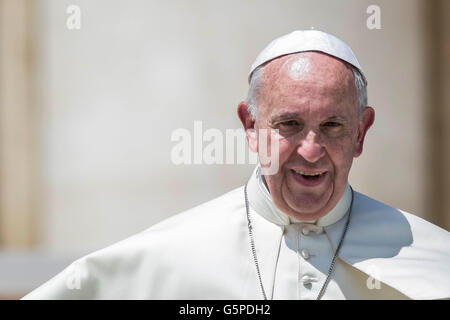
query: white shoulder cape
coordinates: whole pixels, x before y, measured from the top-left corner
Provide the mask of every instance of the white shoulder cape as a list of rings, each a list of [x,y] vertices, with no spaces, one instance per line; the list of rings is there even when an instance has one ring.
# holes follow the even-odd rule
[[[134,236],[77,260],[62,272],[23,298],[28,299],[262,299],[249,242],[243,186],[218,198],[170,218]],[[354,207],[348,231],[339,255],[342,260],[363,272],[370,275],[412,299],[442,299],[450,297],[450,257],[449,250],[450,238],[448,232],[414,215],[395,209],[361,194],[355,192]],[[253,222],[263,283],[266,288],[272,288],[279,247],[283,232],[283,226],[270,222],[258,214],[253,214]],[[326,228],[336,248],[344,218]],[[372,275],[374,269],[382,271]]]

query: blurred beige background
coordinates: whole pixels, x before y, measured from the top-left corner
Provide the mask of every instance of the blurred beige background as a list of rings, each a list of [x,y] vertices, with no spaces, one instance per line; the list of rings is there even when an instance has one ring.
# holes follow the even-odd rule
[[[50,278],[74,259],[143,230],[165,218],[199,204],[245,183],[254,165],[173,165],[170,156],[172,147],[171,134],[175,129],[186,128],[192,132],[195,120],[203,120],[203,130],[216,127],[222,131],[241,127],[236,112],[237,104],[246,97],[248,69],[259,51],[274,38],[297,29],[318,29],[334,34],[348,43],[356,54],[369,81],[369,104],[376,109],[376,122],[368,135],[363,155],[354,162],[350,182],[355,189],[390,205],[411,212],[448,230],[450,226],[450,63],[450,1],[440,0],[428,1],[406,0],[388,1],[344,0],[340,1],[294,0],[171,1],[45,0],[0,0],[0,298],[17,298]],[[381,29],[369,30],[366,24],[369,4],[381,8]],[[69,30],[66,25],[69,5],[77,5],[81,11],[81,29]]]

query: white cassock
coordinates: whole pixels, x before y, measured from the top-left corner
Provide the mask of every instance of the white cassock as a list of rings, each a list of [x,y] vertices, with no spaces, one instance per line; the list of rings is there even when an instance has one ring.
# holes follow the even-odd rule
[[[25,299],[262,299],[262,293],[250,244],[243,186],[220,197],[168,219],[130,238],[79,259],[55,277],[26,296]],[[351,218],[334,270],[322,299],[444,299],[450,297],[450,274],[449,233],[442,229],[418,217],[386,205],[355,191]],[[293,221],[274,206],[257,168],[248,182],[248,193],[255,246],[263,287],[269,299],[315,299],[324,283],[336,248],[347,220],[352,194],[349,186],[334,209],[314,223],[304,223]]]

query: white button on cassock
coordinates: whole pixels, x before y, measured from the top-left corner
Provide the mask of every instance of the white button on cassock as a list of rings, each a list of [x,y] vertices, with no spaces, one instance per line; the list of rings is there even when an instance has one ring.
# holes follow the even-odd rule
[[[318,227],[314,230],[315,234],[322,234],[324,229],[323,227]]]
[[[306,249],[302,249],[301,251],[301,255],[305,260],[306,258],[306,260],[310,258],[310,254],[308,250]]]
[[[315,278],[308,275],[306,275],[301,278],[301,282],[305,285],[312,284],[310,283],[315,282],[318,280],[316,279]]]
[[[303,227],[302,230],[302,234],[306,236],[307,235],[308,235],[310,231],[308,227]]]
[[[302,234],[306,236],[312,233],[316,234],[317,235],[322,234],[324,229],[323,227],[320,227],[312,225],[310,226],[303,226],[301,230]]]

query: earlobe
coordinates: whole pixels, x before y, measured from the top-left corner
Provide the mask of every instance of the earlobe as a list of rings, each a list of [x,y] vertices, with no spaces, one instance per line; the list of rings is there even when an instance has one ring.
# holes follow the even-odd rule
[[[257,136],[255,128],[255,121],[251,116],[248,110],[248,103],[244,101],[239,104],[237,111],[242,124],[246,133],[246,135],[249,147],[252,152],[256,152],[258,151],[257,144]]]

